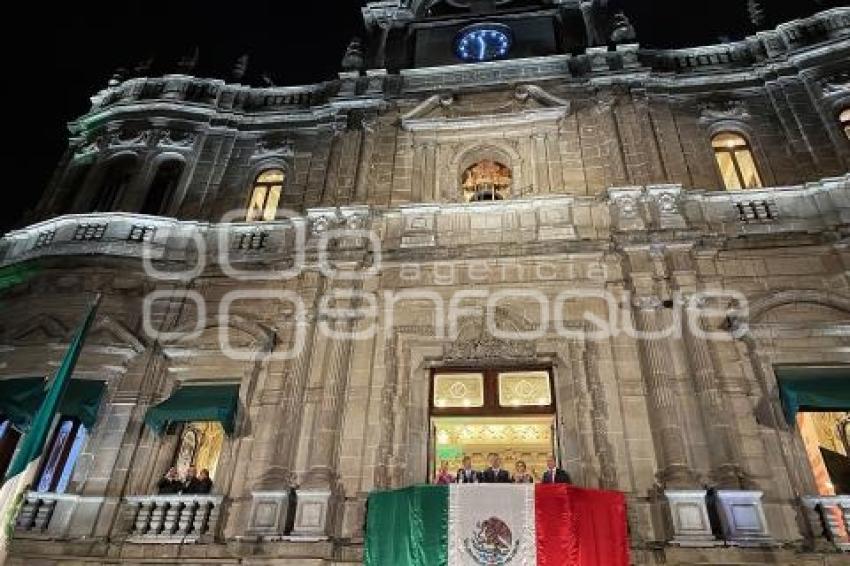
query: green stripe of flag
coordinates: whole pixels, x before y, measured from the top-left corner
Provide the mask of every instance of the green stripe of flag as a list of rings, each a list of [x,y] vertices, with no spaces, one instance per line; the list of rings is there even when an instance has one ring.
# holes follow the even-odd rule
[[[376,492],[369,495],[367,514],[367,536],[364,562],[366,566],[448,566],[448,529],[449,487],[444,485],[413,486],[398,491]]]

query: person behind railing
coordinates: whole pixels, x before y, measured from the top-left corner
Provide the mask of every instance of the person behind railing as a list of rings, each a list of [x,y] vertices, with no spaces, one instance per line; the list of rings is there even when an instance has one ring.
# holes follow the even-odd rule
[[[534,483],[534,479],[532,474],[528,473],[526,464],[523,460],[518,460],[515,465],[515,473],[513,479],[513,483],[523,484],[527,484]]]
[[[186,471],[184,479],[181,487],[180,494],[189,495],[198,493],[198,480],[196,468],[191,465]]]
[[[181,482],[177,469],[175,467],[171,467],[159,481],[157,485],[158,493],[163,495],[178,494],[183,488],[183,482]]]
[[[472,468],[471,459],[469,456],[464,456],[462,462],[462,468],[457,471],[456,482],[460,484],[480,483],[480,474]]]
[[[568,484],[572,483],[569,475],[565,470],[558,468],[554,456],[550,455],[547,459],[547,469],[543,475],[543,484],[552,483],[563,483]]]
[[[482,476],[482,483],[511,483],[510,475],[507,470],[501,468],[502,463],[501,458],[497,455],[494,456],[492,466],[486,470],[484,472]]]
[[[202,469],[199,474],[195,487],[194,493],[204,495],[210,494],[213,487],[213,483],[210,477],[209,470],[207,469]]]
[[[448,464],[446,461],[442,461],[436,480],[437,485],[446,485],[454,483],[455,479],[448,471]]]

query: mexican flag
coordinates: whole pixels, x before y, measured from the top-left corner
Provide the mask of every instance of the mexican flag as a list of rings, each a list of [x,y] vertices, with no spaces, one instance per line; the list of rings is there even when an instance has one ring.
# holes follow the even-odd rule
[[[448,486],[417,486],[395,491],[371,493],[368,501],[365,566],[627,566],[629,561],[625,497],[622,493],[584,489],[564,484],[528,485],[493,484],[456,484]]]

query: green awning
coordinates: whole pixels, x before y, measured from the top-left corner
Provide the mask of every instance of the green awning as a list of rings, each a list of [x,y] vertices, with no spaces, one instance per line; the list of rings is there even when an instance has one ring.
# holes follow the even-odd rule
[[[145,423],[157,434],[162,434],[170,423],[176,423],[212,421],[219,422],[227,434],[233,434],[238,403],[239,384],[229,384],[227,385],[206,385],[182,386],[173,393],[169,399],[149,409],[145,417]]]
[[[15,427],[22,431],[26,431],[44,399],[46,382],[42,377],[0,380],[0,413],[10,420]],[[105,385],[103,381],[73,379],[70,383],[58,411],[65,416],[78,418],[90,430],[95,424]]]
[[[787,422],[793,426],[796,420],[797,413],[802,410],[818,412],[850,410],[850,366],[813,367],[793,366],[775,367],[775,372],[778,378],[783,409]]]

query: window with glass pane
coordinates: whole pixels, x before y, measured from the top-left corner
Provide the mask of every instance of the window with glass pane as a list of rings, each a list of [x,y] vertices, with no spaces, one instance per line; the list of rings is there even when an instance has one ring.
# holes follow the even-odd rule
[[[840,113],[839,120],[842,127],[847,138],[850,139],[850,108],[846,108]]]
[[[719,169],[726,189],[735,190],[758,188],[763,186],[749,143],[743,136],[729,131],[715,135],[712,139],[712,144]]]
[[[20,433],[13,427],[11,422],[0,415],[0,479],[4,476],[7,469],[10,464],[20,437]]]
[[[248,207],[246,218],[247,222],[262,221],[270,221],[275,220],[285,177],[284,171],[279,169],[270,169],[259,174],[255,181]]]
[[[434,375],[434,406],[438,408],[463,408],[482,407],[484,403],[484,377],[482,373],[459,373],[451,374],[447,373]]]
[[[36,488],[38,492],[47,492],[64,493],[70,480],[74,467],[87,439],[87,431],[77,418],[62,418],[58,424],[43,460],[41,470],[37,477]]]
[[[547,406],[552,404],[552,398],[550,384],[549,373],[545,371],[527,371],[523,372],[508,372],[500,373],[498,377],[499,383],[499,405],[505,407],[538,406]]]

